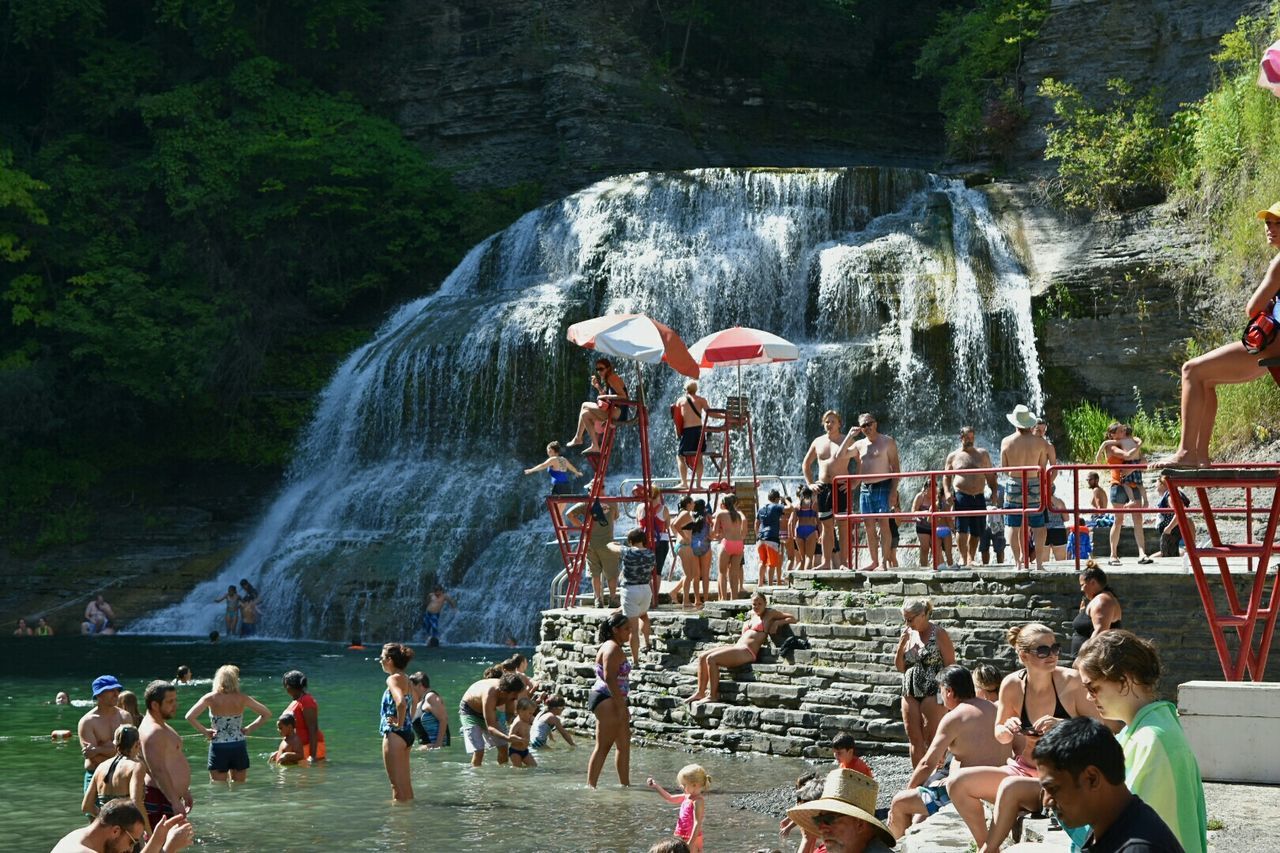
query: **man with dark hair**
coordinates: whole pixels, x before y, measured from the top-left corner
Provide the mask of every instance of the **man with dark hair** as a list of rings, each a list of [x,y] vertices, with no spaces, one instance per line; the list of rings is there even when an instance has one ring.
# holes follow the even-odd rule
[[[87,826],[70,832],[56,844],[50,853],[128,853],[136,849],[143,853],[174,853],[189,846],[194,840],[193,828],[184,817],[172,817],[156,825],[146,845],[142,847],[142,837],[146,828],[140,811],[132,801],[126,798],[118,798],[104,804],[96,818]]]
[[[473,766],[481,766],[486,748],[509,744],[510,736],[498,725],[497,712],[499,706],[503,706],[508,720],[514,720],[516,701],[525,690],[526,686],[519,672],[504,673],[500,678],[486,678],[472,684],[464,694],[459,706],[461,733]]]
[[[868,776],[874,776],[872,769],[858,754],[856,740],[852,734],[847,732],[839,732],[833,739],[831,745],[833,756],[838,766],[844,769],[853,770]]]
[[[1109,729],[1099,719],[1076,717],[1057,724],[1039,740],[1032,753],[1037,766],[1046,804],[1053,808],[1064,827],[1092,826],[1091,832],[1082,849],[1084,853],[1185,853],[1176,837],[1155,811],[1126,787],[1123,749]]]
[[[84,762],[84,790],[87,790],[96,767],[116,755],[117,751],[114,741],[114,731],[127,720],[116,705],[123,686],[113,675],[102,675],[92,681],[92,696],[96,704],[79,721],[77,729]]]
[[[986,510],[986,488],[994,495],[997,488],[996,474],[992,471],[985,474],[966,474],[966,470],[993,468],[989,450],[975,446],[976,434],[972,426],[963,426],[959,432],[960,448],[950,453],[945,460],[945,470],[957,472],[947,475],[943,481],[944,491],[954,500],[954,509],[960,511]],[[956,516],[955,526],[960,566],[967,567],[976,563],[976,555],[988,518],[984,516]]]
[[[950,801],[944,779],[929,785],[931,775],[942,765],[949,750],[953,757],[953,771],[968,766],[1001,766],[1011,755],[1010,746],[1001,744],[995,739],[996,707],[991,701],[977,697],[971,673],[962,666],[953,664],[940,671],[936,677],[943,704],[948,710],[939,723],[937,731],[928,749],[917,765],[904,790],[894,796],[887,824],[896,838],[901,838],[912,823],[927,819]]]
[[[193,800],[189,787],[191,775],[190,764],[183,751],[181,738],[167,722],[176,714],[178,703],[176,687],[170,682],[159,680],[149,684],[144,694],[145,710],[139,730],[143,759],[148,769],[145,778],[145,804],[152,826],[158,825],[163,818],[176,814],[185,814],[192,808]]]

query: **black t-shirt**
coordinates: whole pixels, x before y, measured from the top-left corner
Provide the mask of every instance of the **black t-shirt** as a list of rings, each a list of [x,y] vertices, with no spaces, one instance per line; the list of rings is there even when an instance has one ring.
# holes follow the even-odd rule
[[[1186,853],[1177,838],[1154,810],[1134,794],[1129,804],[1100,839],[1091,834],[1081,853]]]

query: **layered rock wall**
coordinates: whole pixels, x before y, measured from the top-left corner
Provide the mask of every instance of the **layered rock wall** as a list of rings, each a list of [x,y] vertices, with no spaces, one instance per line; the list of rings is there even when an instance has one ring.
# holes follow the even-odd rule
[[[697,653],[737,638],[746,602],[711,603],[697,616],[669,610],[653,613],[654,649],[631,674],[631,713],[637,738],[670,746],[700,746],[795,756],[827,757],[826,745],[835,731],[852,731],[869,751],[905,752],[906,741],[899,710],[901,676],[892,665],[902,624],[900,608],[905,597],[928,596],[934,603],[933,621],[949,630],[961,664],[993,663],[1004,674],[1015,669],[1014,656],[1004,637],[1008,627],[1034,621],[1052,626],[1069,649],[1070,622],[1077,612],[1080,598],[1075,572],[1038,573],[991,571],[971,572],[854,574],[845,571],[800,574],[805,588],[773,590],[769,604],[797,615],[796,633],[807,638],[811,647],[779,660],[769,646],[757,664],[722,673],[721,703],[702,703],[691,710],[681,701],[695,690]],[[1222,675],[1193,580],[1186,574],[1163,571],[1117,574],[1112,583],[1124,607],[1124,625],[1157,643],[1166,671],[1161,683],[1166,695],[1173,696],[1179,683],[1194,679],[1220,680]],[[595,723],[584,709],[593,674],[596,624],[605,610],[558,610],[544,611],[535,661],[536,677],[566,697],[571,707],[565,718],[576,728],[587,729]]]

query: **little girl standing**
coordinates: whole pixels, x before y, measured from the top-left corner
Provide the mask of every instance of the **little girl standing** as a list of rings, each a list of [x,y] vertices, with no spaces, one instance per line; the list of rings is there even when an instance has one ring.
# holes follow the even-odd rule
[[[668,803],[680,805],[674,836],[688,843],[691,853],[702,853],[705,800],[703,794],[711,780],[704,768],[696,764],[690,764],[681,769],[677,776],[677,782],[685,792],[683,796],[673,795],[669,793],[651,777],[647,779],[646,786],[659,792]]]

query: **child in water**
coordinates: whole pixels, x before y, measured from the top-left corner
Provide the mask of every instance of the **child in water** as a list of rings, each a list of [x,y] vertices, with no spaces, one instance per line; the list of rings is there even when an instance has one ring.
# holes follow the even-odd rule
[[[537,763],[530,751],[531,729],[537,706],[530,698],[522,698],[517,701],[516,708],[516,719],[510,730],[510,739],[509,754],[511,766],[516,767],[536,767]]]
[[[681,769],[677,776],[677,782],[685,792],[683,796],[670,794],[651,777],[647,779],[646,785],[661,794],[666,801],[680,807],[674,836],[688,844],[691,853],[702,853],[705,800],[704,793],[711,780],[704,768],[696,764],[690,764]]]
[[[303,760],[303,747],[296,731],[296,722],[294,716],[289,713],[284,713],[277,721],[277,729],[281,736],[281,740],[277,750],[270,755],[269,762],[281,765],[297,765]]]
[[[553,732],[558,731],[570,747],[576,746],[571,735],[560,719],[559,714],[565,707],[565,700],[558,695],[552,695],[545,700],[545,710],[535,718],[531,731],[531,748],[536,749],[543,749],[549,747]]]
[[[538,465],[524,470],[525,475],[533,474],[546,469],[549,474],[551,485],[551,494],[558,495],[573,494],[574,490],[570,474],[576,477],[582,477],[582,472],[575,468],[569,460],[562,455],[560,443],[552,440],[546,447],[547,459]]]

